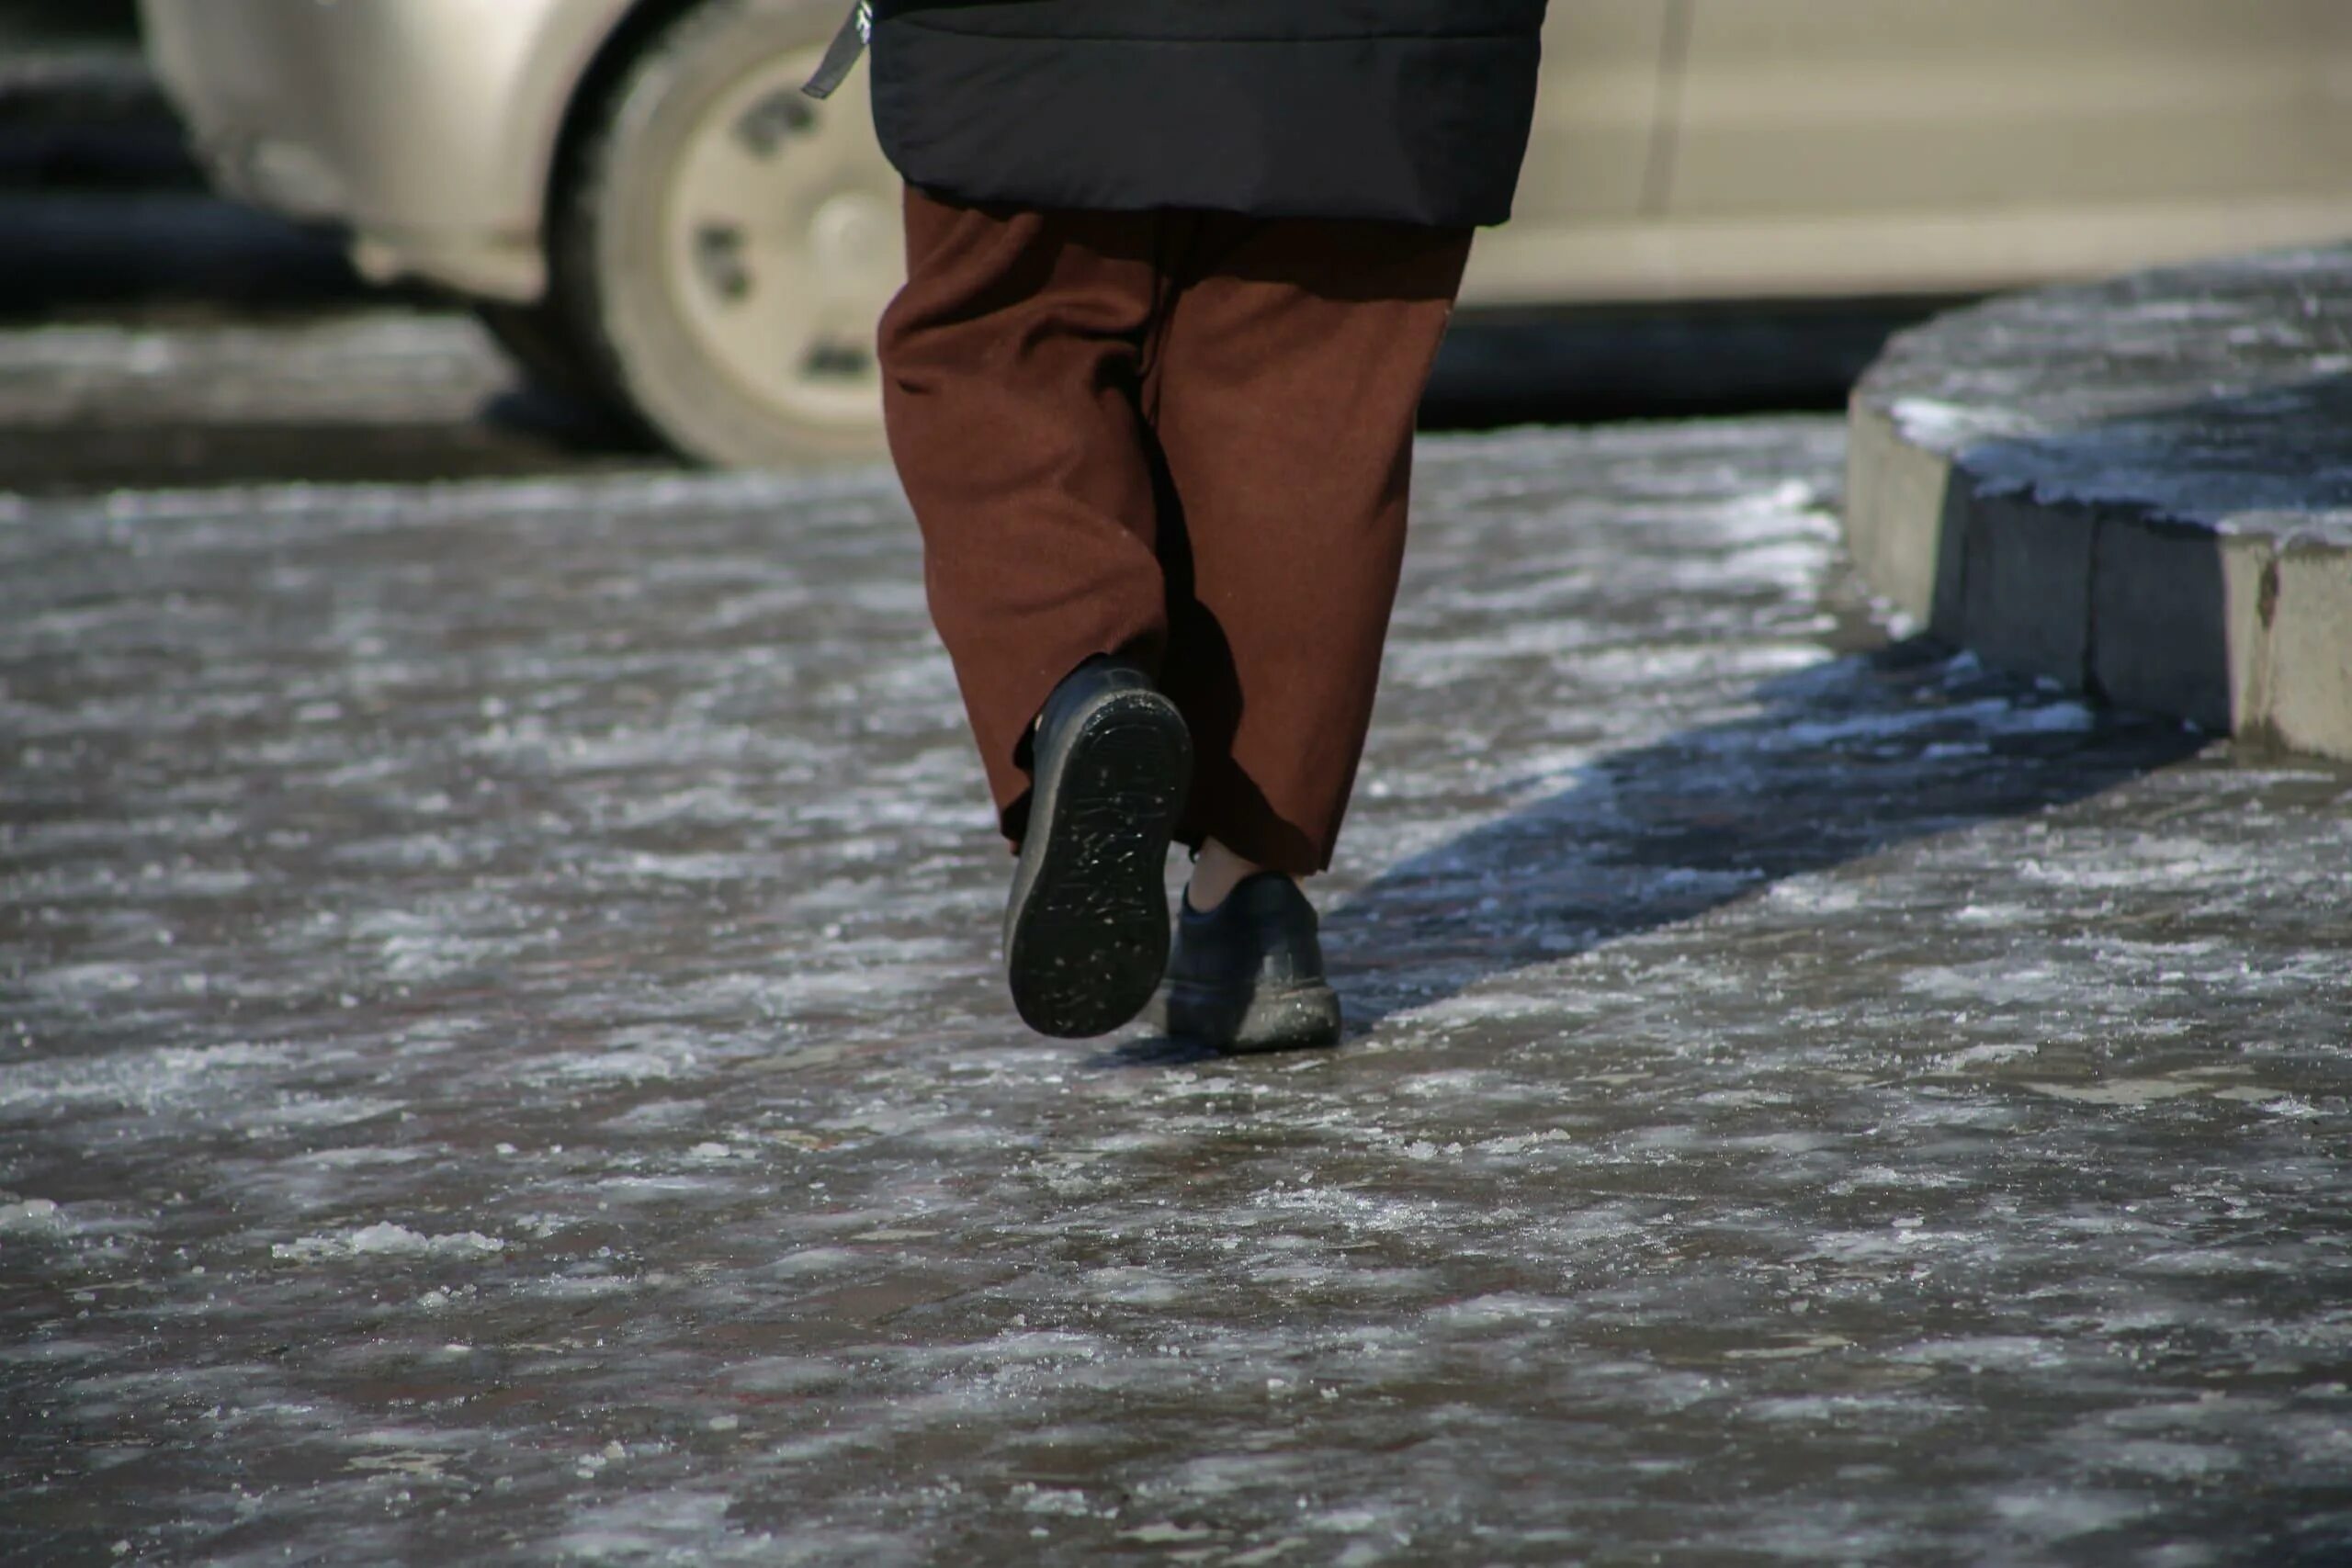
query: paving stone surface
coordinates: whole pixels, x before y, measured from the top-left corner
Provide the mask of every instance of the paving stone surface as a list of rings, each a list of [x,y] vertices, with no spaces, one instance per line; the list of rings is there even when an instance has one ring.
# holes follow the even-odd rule
[[[1838,551],[1836,422],[1762,421],[1435,440],[1366,785],[1323,902],[1351,1037],[1336,1052],[1227,1063],[1136,1031],[1077,1046],[1024,1038],[992,966],[1004,876],[945,666],[925,626],[910,524],[882,473],[192,491],[0,502],[0,1555],[21,1561],[906,1563],[2340,1563],[2352,1545],[2352,1080],[2346,1053],[2352,772],[2250,753],[2075,700],[1875,630]]]

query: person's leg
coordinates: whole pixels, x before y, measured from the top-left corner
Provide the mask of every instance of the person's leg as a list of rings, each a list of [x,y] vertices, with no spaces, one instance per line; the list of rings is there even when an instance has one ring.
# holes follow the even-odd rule
[[[1181,713],[1152,683],[1165,637],[1166,579],[1159,558],[1160,469],[1139,405],[1144,357],[1166,299],[1159,253],[1170,225],[1154,217],[975,210],[910,195],[907,206],[910,282],[886,316],[880,334],[888,427],[900,475],[924,534],[926,578],[934,621],[954,660],[1004,829],[1019,849],[1003,926],[1007,980],[1017,1012],[1038,1032],[1069,1038],[1101,1034],[1126,1023],[1146,1007],[1166,971],[1170,931],[1164,867],[1191,774],[1191,744]]]
[[[1209,219],[1183,261],[1145,396],[1182,516],[1185,558],[1170,570],[1170,640],[1161,683],[1191,725],[1198,757],[1185,836],[1211,843],[1207,878],[1228,887],[1256,867],[1303,876],[1329,866],[1366,736],[1403,552],[1415,416],[1468,258],[1468,233],[1387,225]]]
[[[1261,863],[1252,861],[1212,836],[1203,835],[1188,882],[1185,897],[1188,908],[1200,912],[1211,912],[1218,908],[1236,887],[1251,877],[1271,869]]]
[[[1022,838],[1029,788],[1027,734],[1055,686],[1091,656],[1124,653],[1149,671],[1159,665],[1165,631],[1165,587],[1154,544],[1158,519],[1148,440],[1136,407],[1142,345],[1159,299],[1153,217],[1004,211],[952,206],[910,190],[905,202],[909,281],[883,318],[879,336],[886,421],[893,457],[924,536],[924,577],[935,623],[955,665],[991,789],[1008,836]]]

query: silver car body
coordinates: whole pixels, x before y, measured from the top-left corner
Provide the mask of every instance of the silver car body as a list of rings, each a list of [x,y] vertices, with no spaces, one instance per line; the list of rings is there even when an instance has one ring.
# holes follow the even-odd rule
[[[413,273],[482,297],[526,301],[546,287],[540,232],[550,172],[571,108],[597,61],[641,0],[147,0],[142,8],[148,50],[216,178],[232,194],[296,216],[350,224],[363,269],[380,277]]]
[[[1962,291],[2352,231],[2352,4],[2320,0],[1564,0],[1552,7],[1544,98],[1516,223],[1482,240],[1466,296],[1476,305]],[[153,57],[225,185],[267,206],[350,224],[362,268],[379,277],[413,272],[485,298],[527,302],[546,286],[539,236],[560,143],[602,60],[622,54],[647,0],[142,0]]]

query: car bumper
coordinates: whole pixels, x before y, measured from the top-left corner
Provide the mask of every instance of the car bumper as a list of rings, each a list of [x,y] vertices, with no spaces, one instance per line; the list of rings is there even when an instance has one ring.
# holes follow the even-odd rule
[[[198,153],[225,192],[298,219],[348,226],[362,269],[380,277],[415,273],[469,292],[513,299],[536,299],[545,287],[539,234],[548,164],[569,96],[609,24],[610,6],[594,0],[141,0],[147,48],[159,79],[187,121]]]

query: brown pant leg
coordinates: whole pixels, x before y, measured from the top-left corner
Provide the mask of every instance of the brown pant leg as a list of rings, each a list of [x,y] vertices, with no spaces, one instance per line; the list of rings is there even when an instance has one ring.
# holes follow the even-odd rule
[[[1329,866],[1365,740],[1403,554],[1415,416],[1459,287],[1471,240],[1466,232],[1370,224],[1204,218],[1181,268],[1144,400],[1176,491],[1189,564],[1172,561],[1170,627],[1160,682],[1187,715],[1199,757],[1186,837],[1213,836],[1249,859],[1300,875]]]
[[[998,809],[1017,839],[1028,784],[1023,739],[1053,685],[1090,656],[1118,651],[1156,668],[1165,635],[1165,588],[1155,549],[1157,513],[1149,442],[1137,406],[1141,348],[1159,300],[1153,217],[983,210],[944,204],[910,190],[905,203],[909,281],[884,316],[878,339],[889,447],[924,537],[926,586],[934,621],[954,662]]]

